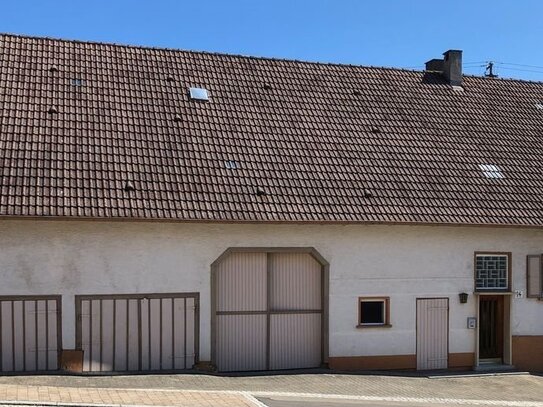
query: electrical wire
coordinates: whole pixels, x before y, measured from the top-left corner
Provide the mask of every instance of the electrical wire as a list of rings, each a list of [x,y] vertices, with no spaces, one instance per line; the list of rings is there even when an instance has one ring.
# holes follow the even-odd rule
[[[510,70],[515,71],[530,72],[539,73],[543,74],[543,70],[533,70],[527,69],[513,68],[501,66],[500,69]]]
[[[511,63],[503,62],[496,62],[496,64],[503,65],[519,66],[521,67],[536,68],[543,69],[543,66],[532,65],[524,64]]]

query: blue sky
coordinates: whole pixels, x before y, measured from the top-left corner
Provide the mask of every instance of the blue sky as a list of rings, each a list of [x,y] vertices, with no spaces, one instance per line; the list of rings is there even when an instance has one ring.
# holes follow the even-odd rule
[[[478,75],[483,74],[485,61],[496,61],[496,72],[501,76],[543,81],[543,0],[460,0],[456,1],[400,0],[192,0],[3,0],[0,12],[0,32],[165,47],[306,60],[421,69],[426,60],[440,56],[446,49],[462,49],[464,53],[465,72]]]

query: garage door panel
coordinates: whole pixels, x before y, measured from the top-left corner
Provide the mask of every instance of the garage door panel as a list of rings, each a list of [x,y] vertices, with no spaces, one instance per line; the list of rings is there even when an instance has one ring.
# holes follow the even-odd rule
[[[114,300],[102,300],[101,305],[102,309],[101,320],[101,371],[113,371],[114,343],[113,329],[114,325],[114,317],[113,313],[114,309]]]
[[[84,356],[84,371],[128,371],[173,370],[191,368],[197,361],[197,339],[195,335],[197,319],[197,294],[140,294],[131,296],[115,296],[111,295],[99,296],[76,296],[81,315],[77,333]],[[93,310],[102,304],[102,312],[94,314]],[[87,319],[84,314],[88,311],[92,315]],[[191,307],[185,307],[185,302],[190,302]]]
[[[272,310],[319,310],[322,306],[322,269],[320,265],[313,257],[306,253],[270,253],[270,291],[271,295],[270,306]]]
[[[25,301],[23,304],[23,320],[24,328],[23,332],[24,344],[26,352],[24,371],[37,371],[37,346],[36,335],[37,337],[36,322],[37,314],[35,301]]]
[[[90,365],[90,370],[95,371],[100,370],[101,342],[101,300],[90,301],[90,322],[91,342]]]
[[[173,302],[171,299],[163,299],[161,304],[162,310],[161,314],[162,316],[161,342],[162,358],[162,362],[161,369],[173,369],[173,351],[172,353],[174,347],[173,342],[176,339],[173,335],[172,322],[173,324],[173,314],[172,310]]]
[[[218,358],[216,363],[219,371],[241,371],[262,370],[266,370],[266,315],[221,315],[217,317],[217,327],[218,331],[217,340],[217,350]]]
[[[2,341],[2,345],[0,355],[2,359],[2,363],[1,367],[3,372],[13,371],[14,369],[13,337],[12,314],[12,303],[6,301],[4,302],[0,302],[1,310],[1,319],[2,333],[1,337]]]
[[[24,371],[25,361],[26,357],[24,337],[24,330],[25,320],[23,310],[23,301],[14,301],[12,310],[14,315],[12,315],[14,326],[13,325],[14,332],[14,336],[13,340],[14,346],[14,352],[15,358],[14,371]]]
[[[48,337],[47,332],[47,316],[46,301],[42,300],[38,300],[36,303],[36,311],[37,315],[36,328],[37,333],[38,333],[36,338],[37,342],[37,370],[42,371],[47,369],[47,359],[48,345],[47,341]]]
[[[57,325],[61,316],[57,313],[57,303],[61,301],[59,296],[38,296],[34,297],[26,296],[1,296],[0,301],[0,372],[28,372],[52,370],[57,369],[58,347],[58,334]]]
[[[235,253],[226,258],[218,267],[217,280],[217,311],[249,311],[257,310],[262,311],[266,310],[267,304],[266,277],[267,275],[267,253]]]
[[[59,303],[54,300],[47,300],[48,318],[47,317],[48,327],[48,356],[47,361],[49,370],[54,370],[58,369],[58,352],[59,346],[58,342],[59,338],[59,327],[58,325],[59,321],[58,316],[60,316],[60,311],[58,308]]]
[[[173,312],[174,320],[178,323],[174,324],[173,330],[174,344],[175,342],[173,357],[174,369],[185,369],[185,352],[186,345],[185,336],[186,323],[185,312],[185,305],[186,299],[174,299],[173,304]]]
[[[114,366],[115,371],[127,371],[127,324],[126,324],[128,312],[128,301],[125,299],[115,300],[115,324],[114,333],[115,337],[114,350],[115,351]]]
[[[140,335],[139,328],[138,300],[132,299],[127,300],[128,305],[127,324],[128,345],[127,356],[128,365],[127,370],[131,371],[135,371],[139,370],[139,339]]]
[[[195,300],[190,298],[186,299],[186,310],[189,312],[186,312],[185,319],[186,323],[185,328],[186,336],[185,338],[186,344],[185,348],[188,350],[194,350],[195,346],[196,338],[195,339],[196,332],[193,330],[187,328],[195,325],[195,313],[190,311],[195,309]],[[190,352],[185,352],[186,356],[186,360],[185,361],[186,367],[194,366],[196,354],[192,351]]]
[[[321,362],[321,314],[282,314],[278,315],[271,315],[270,326],[270,369],[274,370],[278,369],[311,368],[320,366]]]
[[[150,304],[149,300],[145,298],[141,300],[140,310],[141,322],[141,350],[142,348],[141,357],[141,369],[145,371],[151,370],[150,363],[150,351],[149,353],[150,335],[151,331],[149,326],[150,322],[149,318],[150,314]]]
[[[160,307],[160,299],[150,299],[150,352],[149,350],[150,357],[150,370],[160,370],[160,360],[161,356],[160,351]]]

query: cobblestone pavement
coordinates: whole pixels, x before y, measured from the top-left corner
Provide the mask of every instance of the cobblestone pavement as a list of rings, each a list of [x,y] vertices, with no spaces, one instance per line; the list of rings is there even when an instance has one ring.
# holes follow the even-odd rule
[[[543,406],[543,376],[524,374],[492,375],[463,375],[426,377],[384,374],[338,374],[327,371],[323,373],[306,373],[292,374],[227,376],[200,374],[110,376],[0,376],[0,400],[35,401],[137,405],[206,406],[259,406],[254,396],[276,395],[308,397],[314,395],[321,397],[349,397],[356,400],[410,400],[417,403],[426,401],[449,402],[458,400],[460,405],[475,401],[488,405],[495,404],[525,406]]]

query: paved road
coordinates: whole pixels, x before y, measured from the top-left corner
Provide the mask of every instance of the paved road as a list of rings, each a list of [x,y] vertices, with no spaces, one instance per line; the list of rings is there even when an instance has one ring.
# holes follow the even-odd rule
[[[309,398],[278,398],[272,397],[268,398],[264,397],[256,398],[267,407],[352,407],[356,406],[365,407],[458,407],[459,403],[425,403],[376,401],[345,400],[333,399],[326,400]],[[471,404],[462,404],[468,406]]]
[[[380,373],[358,375],[327,371],[318,373],[292,372],[281,374],[260,374],[237,376],[202,374],[142,375],[124,376],[0,376],[0,403],[5,405],[14,402],[84,403],[119,405],[135,405],[224,407],[255,406],[283,407],[287,406],[298,407],[317,406],[350,407],[354,405],[384,407],[430,406],[475,405],[519,407],[543,407],[543,376],[526,374],[506,375],[455,374],[450,376],[430,376]],[[255,399],[260,397],[264,402]]]

